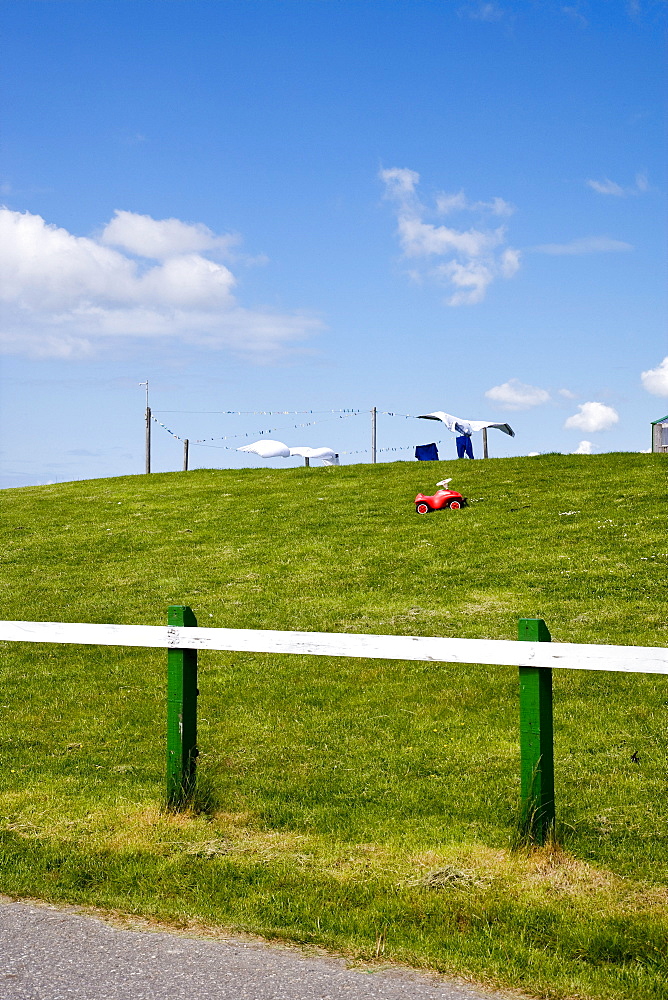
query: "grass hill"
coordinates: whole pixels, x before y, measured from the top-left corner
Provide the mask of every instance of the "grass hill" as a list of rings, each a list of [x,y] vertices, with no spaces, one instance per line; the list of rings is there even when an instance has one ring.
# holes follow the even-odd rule
[[[558,842],[536,851],[516,847],[519,786],[516,671],[511,668],[209,652],[200,656],[199,793],[192,810],[176,816],[163,809],[165,653],[153,650],[0,643],[2,702],[0,821],[0,892],[91,904],[186,925],[235,928],[340,950],[355,958],[408,962],[547,997],[655,998],[668,996],[668,796],[667,791],[668,677],[555,671],[555,758]],[[283,470],[211,470],[80,482],[2,492],[4,619],[165,624],[168,604],[191,604],[201,625],[514,639],[518,617],[543,617],[556,641],[651,645],[668,643],[666,604],[668,466],[661,455],[616,454]],[[472,501],[467,510],[416,516],[411,500],[446,476]]]

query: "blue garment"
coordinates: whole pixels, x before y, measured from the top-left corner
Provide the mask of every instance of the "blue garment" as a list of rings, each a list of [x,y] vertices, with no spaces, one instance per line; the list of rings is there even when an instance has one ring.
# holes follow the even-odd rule
[[[471,437],[466,435],[461,435],[456,438],[457,454],[459,458],[467,457],[473,460],[474,456],[473,453]]]
[[[438,453],[437,446],[434,442],[429,444],[416,446],[415,453],[415,459],[422,461],[434,461],[438,460]]]

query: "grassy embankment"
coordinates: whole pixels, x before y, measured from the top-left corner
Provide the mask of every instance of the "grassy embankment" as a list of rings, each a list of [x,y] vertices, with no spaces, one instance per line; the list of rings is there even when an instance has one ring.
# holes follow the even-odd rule
[[[353,957],[400,961],[525,990],[541,997],[656,998],[668,995],[668,677],[555,671],[555,754],[559,847],[514,851],[519,785],[516,671],[511,668],[217,653],[200,655],[200,794],[198,808],[179,816],[163,811],[165,654],[150,650],[4,643],[1,648],[2,757],[0,891],[117,909],[187,926],[236,928],[340,950]],[[170,603],[190,603],[202,625],[498,638],[515,638],[517,617],[544,617],[555,640],[650,645],[668,642],[666,600],[668,465],[660,456],[628,454],[272,471],[209,471],[92,481],[3,492],[3,617],[11,619],[162,624]],[[411,498],[448,474],[473,503],[466,511],[416,517]]]

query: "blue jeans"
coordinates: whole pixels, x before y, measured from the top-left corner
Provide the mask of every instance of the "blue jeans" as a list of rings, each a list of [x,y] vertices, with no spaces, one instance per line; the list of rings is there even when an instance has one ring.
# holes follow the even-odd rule
[[[467,457],[473,460],[474,456],[473,453],[471,437],[466,435],[461,435],[456,438],[456,445],[458,458],[462,458]]]

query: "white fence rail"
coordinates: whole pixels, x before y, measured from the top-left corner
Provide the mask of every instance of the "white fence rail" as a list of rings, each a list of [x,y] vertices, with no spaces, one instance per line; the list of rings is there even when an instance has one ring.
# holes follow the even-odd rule
[[[522,830],[542,844],[555,823],[553,743],[552,668],[668,674],[668,648],[624,646],[551,642],[546,624],[540,619],[519,619],[519,633],[532,638],[516,640],[497,640],[217,628],[181,625],[184,620],[197,621],[191,609],[185,606],[171,606],[168,620],[178,624],[157,626],[9,621],[0,621],[0,641],[164,648],[168,654],[167,713],[167,802],[178,809],[190,799],[195,788],[197,750],[197,654],[199,650],[294,654],[515,666],[520,668],[519,692]]]
[[[425,661],[626,672],[668,674],[668,648],[652,647],[431,637],[242,629],[14,621],[0,621],[0,641],[9,641],[128,646],[153,648],[238,651]]]

